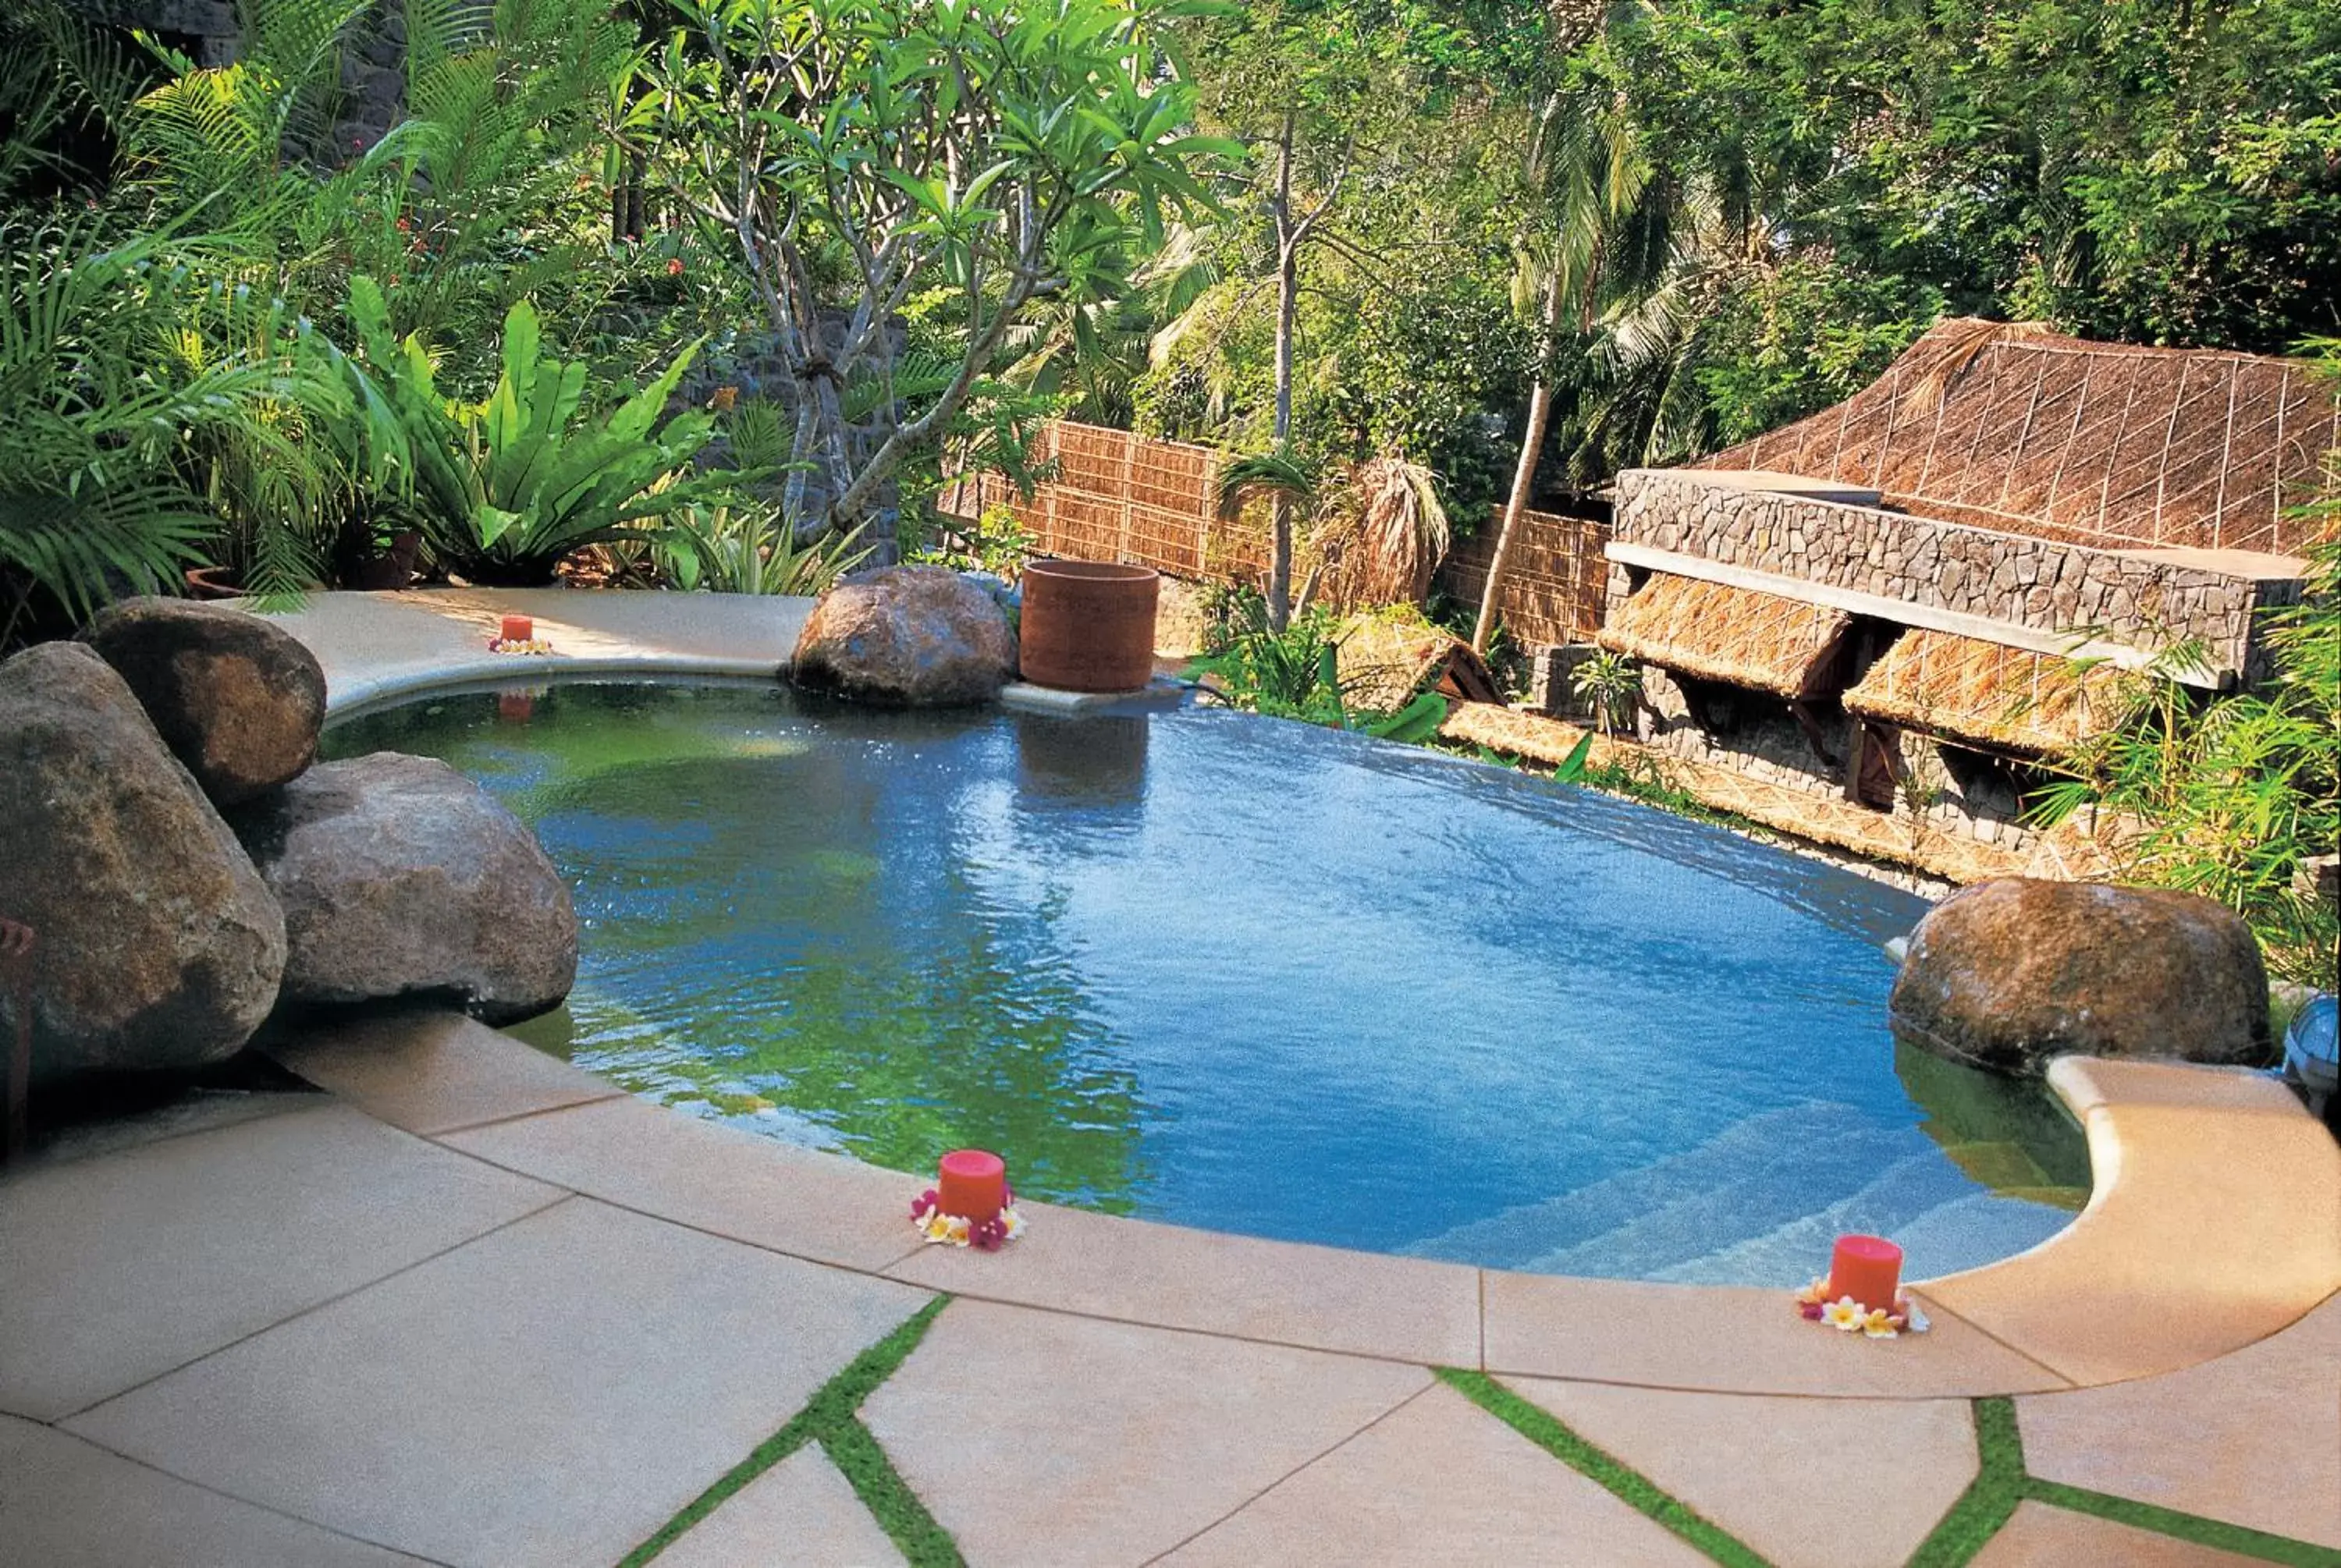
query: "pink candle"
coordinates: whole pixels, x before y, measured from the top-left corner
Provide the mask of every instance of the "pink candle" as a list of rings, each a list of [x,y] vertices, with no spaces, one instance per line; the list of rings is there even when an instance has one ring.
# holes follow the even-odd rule
[[[1850,1297],[1861,1305],[1875,1310],[1892,1310],[1898,1295],[1898,1276],[1903,1256],[1902,1248],[1886,1238],[1863,1234],[1840,1236],[1835,1244],[1828,1293],[1831,1301]]]
[[[980,1224],[996,1217],[1004,1205],[1006,1187],[1004,1161],[998,1156],[982,1150],[966,1149],[948,1153],[941,1159],[938,1189],[941,1211],[945,1215],[964,1217],[971,1224]]]
[[[519,642],[526,642],[533,640],[533,618],[523,615],[506,614],[502,619],[501,639],[504,640]]]

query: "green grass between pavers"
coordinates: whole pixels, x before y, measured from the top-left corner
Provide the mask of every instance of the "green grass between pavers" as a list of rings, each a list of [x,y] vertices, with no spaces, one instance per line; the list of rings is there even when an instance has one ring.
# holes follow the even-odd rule
[[[879,1444],[855,1417],[861,1404],[915,1349],[951,1297],[940,1295],[877,1344],[864,1351],[814,1394],[804,1408],[620,1562],[619,1568],[638,1568],[648,1563],[732,1495],[807,1443],[819,1441],[913,1568],[960,1568],[963,1562],[953,1543],[897,1474]]]
[[[1977,1476],[1910,1559],[1908,1568],[1963,1568],[2006,1523],[2024,1494],[2024,1457],[2012,1402],[2003,1397],[1975,1400],[1973,1416],[1977,1443],[1979,1465]]]
[[[1771,1568],[1767,1560],[1745,1543],[1689,1508],[1636,1471],[1584,1439],[1551,1414],[1501,1385],[1483,1372],[1441,1366],[1434,1370],[1438,1377],[1539,1446],[1727,1568]]]
[[[1963,1568],[2006,1523],[2020,1502],[2029,1499],[2220,1550],[2299,1568],[2341,1568],[2341,1551],[2265,1532],[2032,1476],[2027,1473],[2013,1400],[1987,1397],[1974,1403],[1979,1461],[1978,1477],[1912,1558],[1909,1568]]]
[[[939,1524],[896,1471],[873,1435],[856,1419],[850,1419],[821,1437],[823,1450],[913,1568],[959,1568],[963,1561],[949,1533]]]

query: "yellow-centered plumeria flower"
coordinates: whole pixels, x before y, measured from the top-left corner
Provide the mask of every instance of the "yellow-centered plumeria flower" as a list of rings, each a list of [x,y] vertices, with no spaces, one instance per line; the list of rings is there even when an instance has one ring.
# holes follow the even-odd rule
[[[1882,1309],[1870,1311],[1861,1324],[1862,1332],[1869,1338],[1886,1338],[1896,1337],[1899,1331],[1888,1312]]]
[[[1828,1298],[1828,1276],[1821,1275],[1814,1278],[1810,1283],[1797,1293],[1795,1300],[1801,1305],[1815,1305],[1827,1304]]]
[[[1843,1332],[1852,1332],[1862,1327],[1866,1319],[1866,1309],[1848,1296],[1825,1305],[1822,1320]]]
[[[930,1242],[963,1245],[967,1244],[968,1224],[964,1217],[945,1215],[938,1211],[931,1216],[924,1223],[924,1233]]]
[[[1001,1215],[1003,1227],[1003,1239],[1014,1240],[1024,1228],[1024,1222],[1012,1207],[1003,1208]]]

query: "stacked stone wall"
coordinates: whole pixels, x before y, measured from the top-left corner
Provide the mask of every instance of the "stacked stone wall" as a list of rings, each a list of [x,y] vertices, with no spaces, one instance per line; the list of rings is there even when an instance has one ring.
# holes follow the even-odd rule
[[[2255,675],[2254,610],[2297,593],[2290,581],[2261,581],[2133,554],[2008,534],[1884,510],[1727,487],[1689,471],[1642,470],[1619,475],[1615,541],[2064,636],[2087,630],[2147,650],[2199,641],[2215,667]],[[1612,604],[1623,589],[1622,573],[1611,573]]]

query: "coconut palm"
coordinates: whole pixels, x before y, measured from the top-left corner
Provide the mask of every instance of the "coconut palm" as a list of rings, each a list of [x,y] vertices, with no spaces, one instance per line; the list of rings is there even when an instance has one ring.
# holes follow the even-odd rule
[[[1564,341],[1598,351],[1605,324],[1628,321],[1660,289],[1680,260],[1674,230],[1682,195],[1646,158],[1629,107],[1615,98],[1563,90],[1548,98],[1531,143],[1525,171],[1530,188],[1539,193],[1549,224],[1522,244],[1515,283],[1516,303],[1534,299],[1543,345],[1519,457],[1472,639],[1474,651],[1484,651],[1494,625],[1495,607],[1529,498],[1555,402],[1557,358]]]

